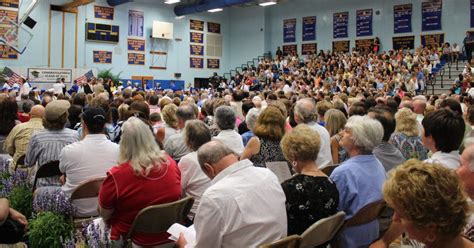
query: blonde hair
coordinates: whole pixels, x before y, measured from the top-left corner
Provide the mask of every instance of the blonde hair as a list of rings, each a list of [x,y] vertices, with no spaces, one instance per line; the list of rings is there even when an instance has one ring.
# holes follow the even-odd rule
[[[127,119],[129,115],[128,113],[129,107],[129,105],[127,104],[121,104],[118,108],[118,110],[119,120],[123,121]]]
[[[435,224],[437,235],[452,237],[459,235],[466,223],[466,217],[468,209],[467,199],[460,182],[454,170],[446,168],[439,164],[426,163],[412,158],[396,168],[389,173],[389,177],[383,186],[384,197],[388,205],[396,208],[403,213],[408,220],[412,221],[415,226],[420,229]]]
[[[327,111],[332,108],[333,108],[333,104],[327,100],[322,100],[324,101],[319,101],[316,105],[316,109],[318,114],[322,116],[324,116]]]
[[[395,131],[398,132],[402,133],[410,137],[419,135],[418,124],[417,120],[416,119],[416,114],[411,110],[408,108],[401,108],[395,115],[396,122],[396,126]]]
[[[162,164],[168,163],[165,152],[160,150],[160,149],[154,138],[154,136],[149,126],[137,117],[131,117],[122,125],[122,133],[120,143],[120,149],[119,162],[121,163],[130,162],[132,169],[137,176],[146,176],[155,168],[160,168]]]
[[[285,134],[282,139],[280,145],[282,149],[283,154],[288,161],[315,161],[317,157],[320,150],[320,146],[321,142],[319,134],[313,130],[306,124],[298,124],[292,131]]]
[[[326,122],[325,127],[328,131],[331,137],[335,135],[344,129],[344,127],[347,121],[347,119],[343,112],[337,109],[331,109],[326,112],[324,116],[325,122]]]
[[[174,104],[167,104],[163,109],[161,113],[162,114],[162,118],[165,122],[165,123],[171,127],[176,129],[178,126],[176,114],[178,107]]]

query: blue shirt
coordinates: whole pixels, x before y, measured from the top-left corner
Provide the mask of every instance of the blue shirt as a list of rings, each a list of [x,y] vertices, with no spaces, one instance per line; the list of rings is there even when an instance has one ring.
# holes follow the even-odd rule
[[[374,155],[359,155],[349,159],[344,162],[333,171],[330,177],[336,184],[339,194],[339,205],[338,210],[343,210],[346,214],[346,220],[351,218],[361,209],[368,204],[383,199],[382,188],[383,184],[386,178],[386,174],[384,168]],[[378,238],[379,234],[379,229],[378,220],[359,226],[351,227],[344,230],[340,236],[343,243],[342,247],[352,248],[367,245]]]
[[[247,144],[251,138],[255,136],[252,131],[248,131],[246,132],[241,135],[244,147],[248,146],[247,145]]]

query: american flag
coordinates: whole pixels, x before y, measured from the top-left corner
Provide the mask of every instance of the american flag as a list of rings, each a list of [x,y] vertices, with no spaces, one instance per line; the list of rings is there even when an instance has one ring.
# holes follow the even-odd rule
[[[88,80],[92,78],[93,76],[94,78],[93,72],[94,71],[90,70],[83,75],[74,80],[76,82],[80,83],[86,80]]]
[[[22,79],[22,77],[18,74],[14,72],[14,71],[7,67],[6,66],[3,70],[3,73],[4,75],[7,79],[7,83],[9,86],[13,86],[16,82],[17,83],[20,85],[21,85],[23,81],[19,79]]]

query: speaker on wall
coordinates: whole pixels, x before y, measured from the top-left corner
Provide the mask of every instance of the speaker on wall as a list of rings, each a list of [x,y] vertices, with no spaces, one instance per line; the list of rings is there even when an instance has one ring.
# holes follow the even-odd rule
[[[31,29],[33,29],[37,22],[33,19],[28,16],[24,22],[24,24],[30,28]]]
[[[174,73],[174,77],[179,78],[181,77],[181,73]]]

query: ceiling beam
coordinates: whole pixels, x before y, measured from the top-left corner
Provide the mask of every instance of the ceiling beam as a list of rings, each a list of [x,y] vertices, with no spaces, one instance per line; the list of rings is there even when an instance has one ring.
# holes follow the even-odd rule
[[[74,1],[61,5],[57,6],[59,7],[61,11],[72,12],[77,12],[77,7],[91,3],[95,2],[95,0],[74,0]]]

